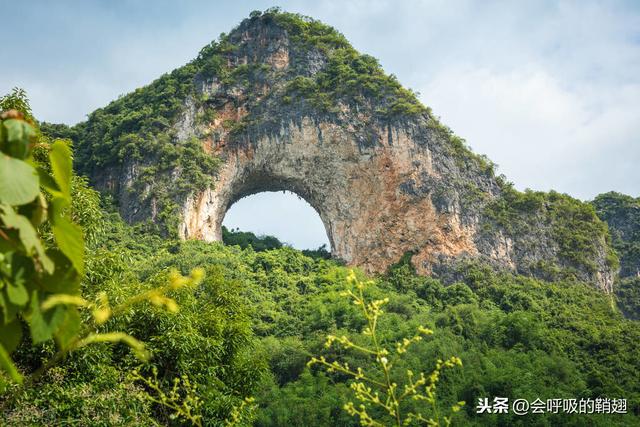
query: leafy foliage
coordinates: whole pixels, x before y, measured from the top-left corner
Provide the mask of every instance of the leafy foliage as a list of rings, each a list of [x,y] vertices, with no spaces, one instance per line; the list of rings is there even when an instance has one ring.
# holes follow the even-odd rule
[[[327,248],[326,244],[322,244],[321,246],[316,249],[306,249],[302,250],[303,255],[311,258],[318,259],[327,259],[325,260],[331,259],[332,256],[330,251]]]
[[[257,236],[251,232],[244,232],[237,230],[229,230],[224,226],[222,226],[222,239],[225,244],[230,246],[237,245],[244,249],[251,247],[256,251],[259,251],[282,248],[283,244],[274,236]]]
[[[632,277],[622,278],[619,283],[617,283],[615,291],[619,306],[621,311],[629,318],[637,320],[640,320],[640,277]]]
[[[183,376],[180,378],[174,378],[171,390],[166,394],[157,378],[158,373],[156,368],[152,369],[153,376],[149,378],[143,376],[135,369],[131,374],[133,379],[141,382],[153,392],[153,395],[148,395],[147,399],[152,402],[167,408],[173,411],[169,418],[176,419],[180,418],[195,426],[202,427],[202,416],[200,413],[202,403],[196,394],[197,390],[190,382],[187,376]]]
[[[162,76],[151,84],[119,98],[108,105],[91,113],[87,121],[77,126],[78,136],[77,165],[79,172],[89,174],[91,170],[101,168],[122,162],[126,156],[139,156],[149,150],[147,144],[152,143],[161,135],[169,138],[173,137],[171,126],[183,109],[183,101],[193,90],[193,80],[196,70],[194,66],[187,65]]]
[[[357,307],[341,294],[350,271],[332,261],[307,257],[289,247],[265,251],[193,241],[168,241],[142,234],[105,213],[109,223],[86,262],[88,296],[106,292],[110,301],[120,301],[163,283],[170,268],[189,273],[195,266],[205,266],[205,278],[195,292],[175,295],[178,313],[159,311],[150,304],[136,307],[104,324],[104,332],[124,330],[144,341],[153,359],[143,365],[117,347],[93,346],[76,351],[57,372],[58,380],[27,390],[10,409],[7,416],[23,415],[26,402],[36,405],[37,413],[52,413],[69,420],[89,420],[89,414],[103,414],[92,397],[79,401],[80,390],[95,390],[95,399],[105,398],[118,419],[152,419],[170,423],[171,411],[146,400],[142,383],[127,379],[133,368],[149,379],[155,366],[160,389],[168,394],[175,378],[186,375],[202,403],[203,423],[223,423],[247,396],[255,396],[258,408],[250,418],[257,425],[357,425],[342,408],[352,398],[349,376],[334,373],[330,379],[321,371],[304,367],[312,355],[323,355],[326,360],[338,360],[352,367],[370,367],[379,373],[369,357],[334,346],[325,349],[325,336],[350,336],[356,345],[366,344],[366,338],[358,334],[367,325]],[[466,406],[456,416],[462,425],[534,424],[541,422],[551,424],[633,425],[640,414],[640,385],[634,373],[638,371],[638,322],[626,320],[612,310],[607,297],[589,286],[571,281],[550,283],[522,276],[499,274],[478,264],[460,265],[460,283],[445,285],[436,279],[416,276],[404,262],[364,291],[367,300],[390,299],[377,327],[381,342],[392,343],[413,335],[420,325],[439,332],[415,344],[395,365],[400,372],[429,370],[431,362],[457,354],[464,366],[443,372],[437,389],[442,407],[451,407],[461,400],[475,403],[479,397],[539,398],[612,396],[628,398],[630,415],[606,417],[551,414],[517,420],[510,415],[477,415],[472,405]],[[38,351],[22,349],[18,353],[23,366],[40,357]],[[104,386],[115,378],[119,381],[112,391]],[[133,399],[119,391],[131,390]]]
[[[201,141],[194,134],[179,138],[175,125],[181,114],[185,113],[185,101],[196,96],[194,78],[199,69],[195,61],[162,76],[147,86],[121,97],[107,106],[91,113],[86,121],[66,130],[62,125],[45,124],[44,131],[54,135],[63,135],[73,138],[77,148],[75,166],[79,173],[95,179],[99,170],[102,177],[120,182],[121,175],[129,175],[128,189],[112,186],[113,194],[124,191],[140,205],[153,212],[151,220],[147,225],[150,229],[165,235],[177,236],[180,208],[187,198],[211,186],[211,178],[217,171],[219,160],[203,150]],[[131,217],[129,221],[139,221],[146,218]]]
[[[605,216],[614,232],[616,212],[636,205],[625,197],[609,196],[596,201],[596,209],[558,193],[517,192],[505,184],[502,196],[486,208],[493,226],[499,225],[509,233],[536,226],[553,236],[565,264],[545,281],[496,271],[479,263],[459,263],[453,283],[415,275],[409,253],[373,286],[359,286],[363,281],[321,251],[302,253],[271,239],[226,230],[225,245],[160,237],[144,226],[128,226],[111,205],[71,171],[71,145],[48,137],[74,138],[77,148],[76,167],[89,175],[94,167],[125,171],[128,159],[140,160],[131,192],[156,204],[159,221],[174,229],[177,204],[206,185],[217,164],[193,138],[178,139],[172,126],[183,111],[184,98],[202,96],[194,91],[195,80],[215,76],[222,84],[242,84],[267,73],[262,66],[229,66],[224,56],[238,48],[226,36],[206,47],[195,61],[94,113],[87,122],[71,128],[43,123],[41,132],[35,125],[23,93],[18,90],[0,100],[0,107],[22,109],[2,116],[0,130],[0,357],[2,361],[0,404],[3,422],[9,425],[144,425],[189,422],[206,425],[350,425],[413,413],[410,423],[437,417],[436,410],[495,396],[514,398],[610,397],[627,399],[629,414],[616,416],[548,414],[519,417],[512,414],[476,414],[472,405],[465,405],[454,418],[464,425],[637,425],[640,414],[640,330],[638,321],[623,318],[607,297],[580,280],[572,269],[596,270],[594,236],[607,240],[607,228],[594,214]],[[271,10],[252,14],[252,19],[274,19],[286,28],[298,48],[311,46],[327,54],[328,62],[316,75],[291,79],[283,99],[297,97],[330,112],[340,103],[358,106],[381,105],[376,117],[385,120],[428,112],[371,58],[355,52],[338,32],[306,17]],[[432,129],[447,137],[461,170],[472,166],[493,175],[492,163],[470,153],[463,142],[431,117]],[[637,314],[639,285],[635,277],[625,277],[617,292],[622,310]],[[613,238],[625,266],[637,240],[624,232]],[[364,383],[365,377],[381,383],[382,401]],[[331,376],[305,363],[314,355],[322,355],[314,361],[334,371]],[[437,360],[435,376],[404,376],[407,372],[429,372]],[[342,293],[347,280],[357,286],[350,299]],[[395,342],[399,357],[391,362],[387,348]],[[415,334],[437,328],[439,332],[426,340]],[[32,378],[20,387],[8,384],[26,375]],[[414,399],[398,399],[404,385]],[[354,395],[367,407],[349,405]],[[427,400],[433,408],[425,412],[420,400]],[[612,252],[608,260],[612,268],[618,261]],[[435,381],[439,379],[437,402],[433,396]],[[178,192],[169,193],[169,179]],[[230,124],[240,130],[247,123]]]
[[[358,52],[351,46],[343,35],[333,28],[311,18],[298,14],[283,12],[276,8],[265,10],[261,17],[255,16],[251,19],[274,20],[277,24],[286,29],[292,43],[301,51],[315,49],[323,53],[327,59],[327,64],[312,77],[297,76],[287,84],[287,97],[294,95],[303,97],[314,107],[323,112],[337,112],[340,102],[352,106],[370,107],[375,105],[375,114],[380,118],[389,119],[426,113],[429,111],[418,101],[415,93],[402,87],[395,76],[385,74],[376,58]]]
[[[621,311],[629,318],[640,319],[640,199],[614,192],[599,195],[591,203],[595,208],[598,216],[608,224],[612,239],[612,244],[620,259],[620,279],[615,286],[615,294]]]
[[[8,384],[7,377],[0,372],[0,392],[5,392],[3,405],[15,404],[46,374],[70,353],[90,345],[121,342],[129,346],[141,360],[147,360],[148,354],[143,343],[126,333],[118,331],[100,332],[100,327],[110,319],[127,310],[136,303],[146,300],[175,312],[176,304],[166,293],[199,282],[196,269],[192,280],[173,274],[164,287],[156,287],[119,303],[112,307],[106,294],[99,293],[93,302],[80,296],[80,282],[85,276],[86,244],[81,227],[72,220],[76,219],[88,226],[93,242],[101,227],[97,226],[102,215],[89,218],[96,210],[97,194],[85,187],[83,180],[74,179],[71,150],[67,142],[62,140],[49,141],[32,122],[24,121],[24,113],[13,109],[0,114],[0,155],[4,162],[0,185],[0,305],[3,320],[0,324],[0,367],[17,386]],[[31,366],[17,367],[11,356],[19,360],[23,350],[50,344],[53,338],[56,344],[42,361],[32,361]],[[11,95],[0,99],[0,106],[28,105],[26,98],[16,101],[15,97],[25,97],[23,92],[15,91]],[[28,326],[31,340],[23,338],[23,332]],[[24,415],[16,415],[15,420],[26,421]],[[5,393],[10,386],[12,394]],[[24,382],[25,370],[29,374]],[[77,206],[85,201],[86,206]]]
[[[78,296],[80,279],[84,271],[84,247],[82,230],[68,218],[68,210],[71,204],[72,171],[71,166],[71,152],[66,142],[58,139],[52,143],[41,137],[32,124],[24,120],[25,114],[30,115],[23,92],[15,91],[12,95],[0,99],[0,110],[9,107],[24,107],[25,113],[10,109],[2,114],[0,122],[0,305],[2,312],[0,327],[0,365],[13,381],[21,384],[23,377],[9,356],[20,343],[23,330],[21,321],[26,320],[33,343],[38,344],[54,337],[61,348],[67,348],[80,326],[80,318],[74,306],[56,306],[51,309],[41,306],[42,302],[62,293],[71,297]],[[33,148],[36,144],[45,145],[48,152],[48,163],[46,167],[37,163],[33,157]],[[47,222],[54,238],[50,245],[42,240],[36,229]]]
[[[344,374],[355,379],[350,385],[360,403],[358,407],[352,402],[345,403],[344,408],[349,414],[358,418],[361,425],[374,426],[394,425],[402,426],[417,422],[432,426],[440,426],[442,420],[446,426],[451,424],[451,416],[440,418],[436,396],[436,386],[443,369],[462,365],[461,360],[454,356],[445,361],[438,360],[434,371],[428,376],[421,372],[416,378],[412,370],[407,370],[404,384],[397,384],[396,360],[408,351],[413,344],[422,340],[423,336],[431,335],[434,331],[420,326],[415,336],[395,343],[395,351],[390,351],[385,343],[381,342],[377,330],[379,320],[383,313],[382,306],[390,301],[387,299],[368,302],[364,295],[365,286],[373,284],[359,281],[355,275],[352,271],[346,279],[352,288],[343,294],[352,298],[354,304],[360,308],[367,323],[362,334],[367,337],[369,342],[363,345],[355,342],[345,336],[328,335],[325,347],[329,348],[338,342],[344,349],[356,351],[375,359],[375,368],[370,371],[368,368],[352,367],[348,364],[337,361],[330,362],[323,356],[311,358],[308,366],[317,364],[332,372]],[[414,412],[406,410],[405,400],[413,400],[427,404],[430,416],[422,409]],[[458,412],[465,402],[459,402],[452,407],[452,412]],[[380,410],[384,418],[376,419],[375,410]]]

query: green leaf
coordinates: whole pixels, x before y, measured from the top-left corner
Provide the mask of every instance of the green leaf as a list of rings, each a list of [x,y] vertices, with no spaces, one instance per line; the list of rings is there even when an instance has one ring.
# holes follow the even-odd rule
[[[35,290],[32,294],[30,305],[30,309],[27,320],[29,324],[33,343],[36,344],[51,339],[58,326],[64,321],[66,306],[57,306],[43,313],[40,308],[41,302],[37,292]]]
[[[2,319],[4,323],[8,323],[12,321],[15,317],[18,311],[18,307],[10,303],[6,295],[5,290],[7,285],[5,281],[5,289],[0,290],[0,308],[2,308],[3,315]]]
[[[54,335],[57,342],[61,349],[67,349],[72,340],[75,338],[80,330],[81,322],[80,316],[76,307],[66,306],[63,321]]]
[[[15,211],[12,207],[4,205],[0,205],[0,218],[3,222],[6,228],[17,230],[19,232],[20,240],[28,253],[31,253],[31,249],[35,246],[40,243],[38,234],[36,230],[27,218],[15,212]]]
[[[11,156],[21,159],[25,159],[28,155],[30,150],[30,140],[35,134],[33,127],[28,123],[23,120],[15,119],[9,119],[2,122],[6,132],[7,143],[4,150]]]
[[[83,274],[84,268],[84,242],[81,227],[71,222],[63,217],[58,217],[53,224],[52,228],[57,244],[60,249],[70,261],[79,274]]]
[[[0,325],[0,345],[4,346],[4,347],[9,354],[14,351],[20,342],[22,337],[22,325],[18,319],[14,319],[13,321],[7,324]]]
[[[36,170],[29,164],[21,160],[10,157],[3,153],[0,153],[0,202],[10,205],[22,205],[33,201],[39,193],[39,180]]]
[[[112,343],[121,342],[129,346],[140,360],[144,361],[148,361],[150,357],[150,353],[146,348],[144,343],[138,340],[130,335],[123,332],[111,332],[109,333],[92,333],[87,336],[78,343],[78,348],[87,345],[95,343],[110,342]]]
[[[27,291],[22,281],[16,281],[15,283],[10,280],[7,284],[6,292],[10,302],[17,306],[24,306],[28,302],[29,296]]]
[[[52,196],[57,197],[63,199],[65,198],[64,194],[63,194],[55,181],[45,169],[41,167],[37,167],[37,171],[40,181],[40,185],[49,192]]]
[[[21,242],[25,249],[28,255],[37,255],[37,258],[44,270],[49,273],[53,272],[54,266],[52,262],[47,256],[36,230],[31,223],[29,219],[16,213],[11,206],[0,205],[0,219],[3,221],[6,228],[18,230]]]
[[[72,153],[68,144],[62,140],[57,140],[52,144],[49,156],[52,170],[55,181],[67,200],[71,201],[71,187],[72,165]]]
[[[18,213],[28,218],[34,227],[40,226],[47,218],[48,209],[48,205],[46,200],[42,192],[36,198],[34,202],[22,206],[18,209]]]
[[[15,366],[8,353],[2,345],[0,345],[0,368],[7,372],[12,380],[20,385],[23,381],[23,378]]]
[[[56,249],[49,249],[47,252],[48,257],[53,261],[55,268],[52,274],[45,275],[42,280],[41,288],[47,292],[56,293],[74,294],[79,291],[80,277],[78,273],[69,260],[63,253]]]

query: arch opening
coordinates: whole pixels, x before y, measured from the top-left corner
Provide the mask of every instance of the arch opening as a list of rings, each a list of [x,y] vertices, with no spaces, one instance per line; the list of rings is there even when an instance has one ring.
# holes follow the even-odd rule
[[[251,232],[258,236],[272,236],[277,238],[280,242],[300,250],[315,250],[323,247],[330,252],[332,247],[329,231],[322,219],[320,214],[305,198],[294,192],[289,190],[253,191],[230,200],[221,225],[231,232]]]

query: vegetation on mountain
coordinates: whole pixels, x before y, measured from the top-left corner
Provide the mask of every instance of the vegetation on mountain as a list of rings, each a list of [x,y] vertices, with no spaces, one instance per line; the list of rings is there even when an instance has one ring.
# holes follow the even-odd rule
[[[200,141],[194,135],[184,139],[178,139],[174,125],[184,106],[185,99],[193,95],[196,68],[192,63],[163,76],[148,86],[135,91],[90,114],[88,120],[76,126],[70,136],[76,136],[77,155],[74,163],[78,173],[95,178],[97,171],[106,171],[115,166],[121,166],[113,170],[131,174],[128,188],[124,189],[143,206],[152,205],[156,214],[147,225],[161,233],[177,236],[180,207],[188,197],[208,187],[219,163],[216,157],[204,152]],[[133,163],[137,163],[137,170],[127,170]],[[112,180],[120,179],[120,176],[111,176]]]
[[[105,331],[102,325],[131,309],[135,303],[148,301],[173,311],[177,303],[165,294],[199,283],[199,272],[195,269],[191,280],[174,273],[168,275],[166,284],[148,290],[112,305],[104,292],[85,300],[80,283],[94,272],[87,268],[89,250],[104,230],[98,194],[87,186],[86,181],[75,176],[72,170],[72,156],[68,141],[58,140],[52,141],[40,132],[33,119],[24,91],[15,89],[12,93],[0,98],[0,311],[0,404],[3,409],[16,403],[20,395],[34,389],[44,376],[54,372],[64,358],[93,344],[122,343],[129,346],[139,360],[145,361],[150,356],[144,344],[128,333],[117,330]],[[23,348],[37,358],[24,357]],[[14,421],[21,423],[29,420],[19,419]]]
[[[612,246],[617,252],[620,258],[621,277],[636,276],[640,273],[640,199],[614,192],[610,192],[604,194],[598,195],[592,203],[599,217],[608,224],[612,239]]]
[[[594,207],[567,195],[551,191],[547,193],[528,190],[521,192],[514,189],[512,185],[503,182],[500,196],[486,205],[484,212],[489,221],[485,222],[485,227],[491,228],[498,225],[519,244],[517,250],[528,251],[527,245],[539,244],[543,235],[548,234],[557,248],[560,264],[550,264],[545,260],[533,260],[528,270],[551,280],[559,278],[573,278],[585,280],[581,272],[585,271],[595,275],[601,267],[595,263],[604,241],[607,252],[605,259],[606,265],[615,271],[619,265],[618,256],[611,246],[611,240],[606,223],[597,216]],[[531,236],[528,242],[520,241],[521,236]]]
[[[609,192],[596,197],[592,203],[599,217],[608,224],[612,239],[612,245],[620,259],[620,279],[615,288],[615,292],[620,308],[626,316],[636,319],[640,319],[640,198],[635,198],[615,192]]]
[[[330,260],[308,258],[290,247],[263,251],[194,241],[183,242],[163,239],[137,232],[110,213],[89,259],[82,292],[92,296],[104,292],[115,302],[160,283],[172,268],[185,274],[199,266],[205,267],[205,280],[191,293],[181,293],[174,298],[180,310],[175,315],[147,304],[131,310],[123,318],[107,323],[108,330],[123,330],[145,342],[152,358],[144,365],[121,348],[102,345],[82,349],[73,354],[35,386],[21,392],[5,412],[7,421],[41,423],[51,419],[90,423],[111,418],[114,422],[169,423],[172,412],[148,399],[145,385],[130,375],[135,370],[152,379],[154,366],[161,389],[168,394],[175,378],[187,377],[200,401],[200,413],[210,426],[223,421],[250,395],[256,399],[247,416],[257,425],[358,425],[341,407],[354,398],[348,376],[323,374],[323,370],[305,366],[312,356],[324,356],[326,360],[341,360],[355,368],[376,369],[367,356],[325,345],[326,335],[357,337],[365,325],[357,307],[343,294],[349,270]],[[479,397],[539,398],[572,397],[623,397],[628,399],[628,415],[585,416],[550,414],[518,421],[522,423],[580,424],[588,421],[594,425],[634,425],[640,413],[640,383],[637,378],[640,335],[637,321],[626,320],[610,306],[608,298],[588,285],[571,281],[545,282],[527,277],[495,272],[490,268],[472,264],[461,267],[462,282],[444,284],[433,278],[415,276],[408,261],[398,265],[365,290],[368,300],[390,298],[378,327],[381,342],[389,344],[411,335],[421,325],[436,332],[412,346],[411,356],[397,366],[414,372],[429,371],[437,359],[459,356],[464,366],[443,373],[438,389],[439,403],[443,409],[463,400],[468,403],[453,419],[461,424],[500,425],[517,421],[514,415],[475,415],[475,405]],[[24,340],[17,351],[20,369],[33,369],[52,348],[50,343],[35,348]]]
[[[308,366],[318,365],[332,373],[336,373],[351,379],[350,387],[359,403],[348,402],[342,407],[362,424],[373,426],[394,425],[399,427],[415,423],[423,423],[427,425],[451,425],[452,416],[466,403],[461,401],[452,406],[449,415],[442,415],[436,397],[437,384],[445,369],[462,366],[461,360],[454,355],[445,360],[438,359],[432,372],[427,375],[423,372],[415,373],[411,369],[406,370],[404,378],[400,374],[402,370],[397,367],[410,355],[413,345],[422,341],[423,337],[433,334],[432,330],[419,326],[413,336],[403,338],[394,344],[382,342],[377,329],[389,299],[368,300],[365,296],[366,287],[373,285],[373,281],[361,281],[352,270],[347,277],[348,289],[340,295],[349,296],[361,312],[365,325],[360,338],[352,339],[344,335],[340,336],[328,335],[325,347],[339,346],[347,351],[351,350],[375,361],[372,368],[353,367],[345,362],[327,360],[324,356],[314,357],[308,362]]]
[[[262,251],[272,249],[278,249],[283,247],[283,245],[275,236],[257,236],[251,232],[244,232],[237,230],[228,230],[226,226],[222,226],[222,241],[227,245],[235,246],[236,245],[244,249],[251,247],[256,251]]]
[[[311,77],[297,76],[287,84],[286,91],[288,96],[301,96],[321,112],[337,112],[341,103],[351,107],[374,108],[373,116],[382,119],[397,118],[429,113],[429,109],[422,105],[417,98],[415,93],[402,87],[395,76],[386,74],[377,60],[369,55],[359,53],[352,47],[343,35],[333,28],[309,17],[297,14],[282,12],[277,9],[268,9],[261,17],[255,16],[251,19],[272,19],[287,31],[295,49],[302,51],[317,50],[326,56],[327,65]]]

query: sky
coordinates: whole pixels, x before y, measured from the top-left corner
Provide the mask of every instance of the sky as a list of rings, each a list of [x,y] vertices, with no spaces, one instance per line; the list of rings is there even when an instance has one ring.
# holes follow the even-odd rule
[[[397,0],[227,1],[19,1],[0,0],[3,15],[1,29],[0,95],[17,85],[27,90],[36,117],[44,121],[73,124],[83,120],[93,110],[191,60],[203,46],[234,27],[253,10],[263,10],[274,5],[319,19],[341,31],[359,51],[376,56],[387,72],[395,74],[403,85],[418,91],[422,101],[477,152],[488,156],[518,189],[557,190],[587,201],[600,193],[613,190],[640,197],[640,1],[439,1]],[[237,202],[229,211],[224,223],[230,227],[278,236],[298,248],[312,248],[328,242],[323,226],[312,207],[291,193],[263,193]]]

